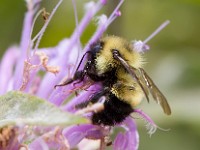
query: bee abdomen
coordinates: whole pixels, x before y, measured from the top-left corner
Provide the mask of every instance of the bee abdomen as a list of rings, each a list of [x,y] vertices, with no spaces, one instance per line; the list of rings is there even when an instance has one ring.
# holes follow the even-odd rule
[[[123,122],[127,116],[129,116],[133,111],[132,106],[123,101],[117,98],[114,94],[110,94],[108,98],[109,99],[105,101],[104,106],[104,110],[100,112],[96,113],[93,114],[92,119],[93,124],[99,125],[101,124],[110,126],[114,126],[116,124]]]

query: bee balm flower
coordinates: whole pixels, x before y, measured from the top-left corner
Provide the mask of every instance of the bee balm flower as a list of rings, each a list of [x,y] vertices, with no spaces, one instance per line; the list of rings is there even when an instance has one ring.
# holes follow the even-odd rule
[[[79,61],[82,56],[90,47],[90,45],[97,41],[101,37],[108,27],[115,19],[121,15],[120,8],[124,1],[125,0],[120,0],[118,4],[109,17],[104,14],[96,17],[97,12],[106,4],[106,0],[97,0],[96,2],[90,1],[85,6],[85,13],[81,20],[77,25],[72,35],[68,38],[66,38],[59,42],[57,46],[53,47],[38,48],[41,39],[52,17],[60,5],[63,0],[60,0],[51,13],[44,13],[45,21],[44,25],[37,35],[32,38],[32,33],[34,28],[34,24],[37,18],[45,10],[37,10],[41,0],[26,0],[28,10],[25,16],[21,40],[19,46],[13,46],[8,49],[2,58],[0,66],[0,94],[2,95],[8,92],[8,91],[19,90],[25,93],[31,94],[44,99],[49,102],[53,103],[56,107],[60,108],[64,111],[77,114],[78,113],[89,119],[91,114],[89,109],[82,110],[82,113],[73,108],[78,104],[88,99],[94,91],[98,91],[100,88],[100,84],[87,83],[84,81],[74,86],[71,84],[64,87],[54,88],[58,83],[62,83],[67,77],[71,77],[74,73]],[[68,126],[63,129],[55,126],[48,129],[43,129],[42,127],[35,125],[34,127],[24,126],[18,126],[19,135],[15,134],[15,138],[10,141],[17,144],[10,143],[9,149],[19,149],[20,146],[29,149],[70,149],[78,146],[81,150],[79,143],[85,139],[95,140],[99,140],[99,145],[102,150],[108,145],[112,145],[114,149],[119,149],[134,150],[138,149],[139,141],[139,137],[135,122],[131,117],[127,117],[121,124],[115,125],[118,127],[123,128],[123,132],[118,132],[113,140],[110,137],[115,127],[94,125],[90,123],[85,124]],[[80,37],[93,18],[97,18],[97,26],[96,30],[82,51],[80,51],[81,47],[80,42]],[[140,110],[136,110],[133,112],[137,113],[145,119],[151,126],[150,131],[151,135],[155,131],[156,126],[151,119]],[[138,43],[134,46],[139,47],[138,51],[149,49],[145,43]],[[78,95],[71,98],[73,92],[82,89],[87,89],[87,91],[81,91]],[[98,103],[100,104],[96,106],[101,109],[102,103]],[[34,132],[39,132],[43,131],[39,136]],[[76,13],[75,1],[73,1],[75,12]],[[70,98],[69,102],[65,103],[65,100]],[[38,74],[43,71],[43,76]],[[5,143],[3,148],[8,148]],[[92,144],[89,141],[87,145]],[[83,68],[82,64],[79,68]]]

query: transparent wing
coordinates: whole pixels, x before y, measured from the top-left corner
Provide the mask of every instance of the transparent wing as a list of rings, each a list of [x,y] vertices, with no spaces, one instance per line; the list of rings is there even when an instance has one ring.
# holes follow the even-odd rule
[[[152,80],[145,71],[141,68],[139,69],[141,74],[141,75],[146,83],[146,85],[148,88],[155,101],[159,104],[160,104],[163,109],[163,110],[165,114],[169,115],[171,114],[171,110],[169,105],[165,97],[154,83]]]

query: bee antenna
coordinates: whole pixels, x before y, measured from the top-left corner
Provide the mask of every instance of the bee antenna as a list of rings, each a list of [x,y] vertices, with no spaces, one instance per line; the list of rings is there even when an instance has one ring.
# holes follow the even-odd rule
[[[91,51],[89,51],[85,52],[85,53],[82,57],[77,67],[75,72],[77,72],[83,60],[86,55],[87,54],[91,54]]]
[[[159,26],[152,34],[143,41],[143,44],[145,44],[149,41],[156,35],[164,28],[171,22],[168,20],[167,20]]]

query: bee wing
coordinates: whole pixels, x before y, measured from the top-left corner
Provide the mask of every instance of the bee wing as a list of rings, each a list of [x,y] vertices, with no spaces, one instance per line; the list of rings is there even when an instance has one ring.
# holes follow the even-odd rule
[[[165,114],[169,115],[171,114],[171,110],[169,105],[165,97],[154,83],[152,80],[142,68],[138,69],[140,70],[141,75],[144,79],[145,83],[146,81],[146,86],[147,86],[155,101],[159,104],[160,104],[163,109],[164,113],[167,113]]]
[[[142,82],[136,72],[137,72],[137,69],[135,69],[129,66],[129,64],[122,58],[117,50],[114,50],[113,53],[113,57],[121,63],[121,64],[129,73],[136,81],[143,91],[148,102],[149,102],[148,92],[147,88],[144,87]]]
[[[152,80],[142,68],[139,69],[139,70],[133,67],[129,66],[129,64],[122,58],[117,50],[113,50],[113,57],[121,63],[121,64],[129,73],[136,81],[139,85],[143,91],[148,102],[149,102],[149,96],[148,98],[149,90],[155,101],[159,104],[160,104],[163,109],[164,113],[167,113],[165,114],[169,115],[171,114],[171,110],[169,105],[165,97],[157,87]]]
[[[146,83],[145,79],[141,76],[141,74],[140,70],[133,67],[130,67],[134,70],[136,77],[137,75],[138,80],[141,84],[146,94],[149,95],[149,90],[146,84]],[[149,102],[148,98],[147,101]]]

